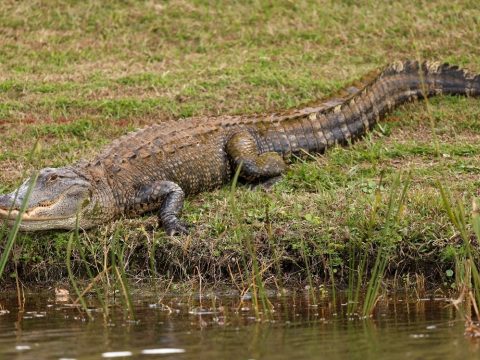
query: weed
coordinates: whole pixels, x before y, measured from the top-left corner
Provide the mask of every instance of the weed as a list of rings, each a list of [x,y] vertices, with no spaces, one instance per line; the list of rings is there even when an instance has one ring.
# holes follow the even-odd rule
[[[452,303],[456,308],[466,319],[466,334],[473,336],[480,334],[480,273],[478,268],[479,258],[478,253],[472,245],[472,237],[470,236],[469,225],[466,209],[461,199],[452,199],[451,195],[439,181],[438,185],[445,210],[463,242],[463,251],[456,259],[456,284],[460,294],[457,300],[452,300]],[[478,199],[474,198],[472,202],[471,226],[475,235],[475,242],[480,238],[480,216],[478,203]],[[460,306],[464,299],[473,307],[477,322],[472,322],[472,317],[469,312],[463,313]]]

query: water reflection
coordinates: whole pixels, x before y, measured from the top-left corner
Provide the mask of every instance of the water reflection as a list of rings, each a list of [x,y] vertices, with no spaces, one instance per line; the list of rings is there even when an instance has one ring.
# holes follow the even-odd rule
[[[93,311],[94,321],[90,320],[76,308],[59,302],[50,294],[27,294],[24,311],[19,311],[14,296],[2,295],[0,308],[4,310],[0,315],[0,358],[33,359],[50,358],[54,359],[143,358],[216,359],[337,359],[344,358],[357,359],[386,358],[393,359],[476,358],[480,357],[479,342],[464,337],[464,322],[443,299],[408,300],[404,299],[386,299],[378,305],[373,317],[367,321],[346,313],[345,299],[339,296],[335,304],[325,298],[313,305],[304,294],[292,293],[284,297],[271,296],[270,300],[276,310],[270,315],[256,316],[250,301],[240,302],[238,294],[195,296],[158,297],[141,293],[134,296],[135,320],[130,320],[120,308],[112,307],[112,318],[104,319],[101,313]]]

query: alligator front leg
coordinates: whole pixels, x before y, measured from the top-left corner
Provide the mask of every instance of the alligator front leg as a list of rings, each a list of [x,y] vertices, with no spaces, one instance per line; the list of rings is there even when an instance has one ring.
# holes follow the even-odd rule
[[[282,157],[277,152],[267,152],[261,153],[256,140],[250,132],[243,130],[234,134],[228,142],[226,147],[227,153],[236,167],[241,165],[240,176],[248,181],[265,180],[270,178],[277,177],[283,173],[286,167],[286,165]]]
[[[183,206],[185,194],[178,184],[170,181],[159,181],[151,184],[151,185],[142,187],[138,192],[135,201],[136,206],[141,208],[142,205],[147,207],[151,204],[162,203],[158,212],[159,221],[168,235],[184,234],[188,234],[188,227],[186,223],[178,218]]]

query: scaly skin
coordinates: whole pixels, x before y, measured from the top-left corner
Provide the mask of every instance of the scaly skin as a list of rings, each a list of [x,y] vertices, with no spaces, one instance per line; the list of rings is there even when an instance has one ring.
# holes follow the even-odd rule
[[[321,153],[334,144],[346,144],[360,137],[395,107],[405,102],[442,94],[480,96],[480,76],[447,64],[407,61],[391,64],[370,84],[336,105],[305,109],[286,114],[253,117],[227,116],[212,118],[192,118],[158,124],[126,135],[115,141],[92,161],[83,161],[68,167],[41,170],[28,200],[28,204],[20,230],[39,230],[57,228],[71,229],[76,227],[77,214],[79,227],[88,228],[122,216],[135,216],[148,211],[158,210],[159,218],[168,234],[187,233],[187,226],[179,218],[185,196],[212,189],[229,182],[236,168],[241,165],[240,176],[249,181],[265,180],[280,175],[285,169],[284,157],[304,152]],[[11,224],[28,195],[28,187],[31,180],[27,180],[17,191],[0,197],[0,218]]]

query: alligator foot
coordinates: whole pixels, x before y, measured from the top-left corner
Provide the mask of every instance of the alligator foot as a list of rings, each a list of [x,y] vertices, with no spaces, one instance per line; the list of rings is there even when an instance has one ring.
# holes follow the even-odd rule
[[[233,135],[227,144],[226,150],[228,155],[233,161],[236,169],[240,166],[240,177],[248,181],[252,182],[267,178],[275,177],[281,174],[285,171],[286,165],[282,157],[277,152],[266,152],[260,153],[260,149],[258,145],[257,140],[250,131],[242,130]]]
[[[159,224],[164,228],[165,232],[169,235],[179,235],[188,233],[188,224],[179,219],[179,215],[183,206],[184,198],[184,193],[178,184],[170,181],[156,181],[139,189],[135,198],[134,207],[136,206],[140,208],[146,204],[161,204],[158,213]]]
[[[251,188],[254,190],[263,190],[267,191],[271,189],[276,184],[281,180],[282,180],[283,176],[281,175],[273,177],[266,179],[266,180],[253,185]]]
[[[189,233],[189,229],[190,225],[186,222],[175,217],[176,218],[168,219],[164,219],[159,221],[161,226],[163,226],[165,233],[170,236],[181,235],[186,235]]]

